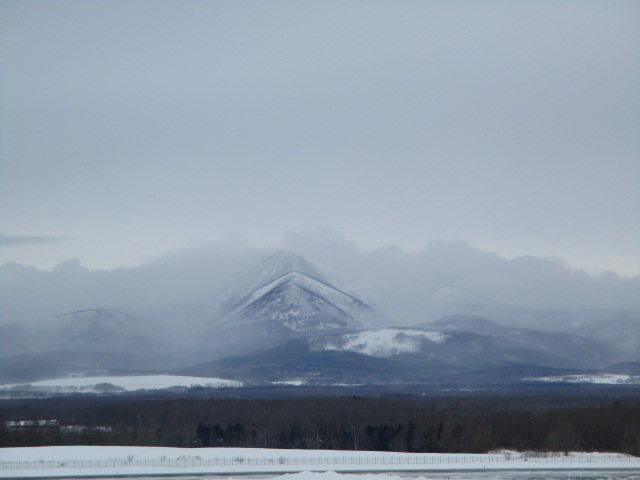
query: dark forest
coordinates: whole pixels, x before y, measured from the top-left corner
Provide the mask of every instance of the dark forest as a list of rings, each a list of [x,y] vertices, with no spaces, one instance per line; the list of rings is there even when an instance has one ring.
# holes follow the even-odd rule
[[[246,447],[433,452],[483,453],[498,449],[557,451],[584,451],[617,452],[640,455],[640,398],[635,396],[612,399],[514,397],[366,398],[352,396],[336,398],[247,399],[235,398],[211,398],[199,399],[175,398],[143,400],[139,398],[88,398],[78,397],[4,402],[0,411],[0,446],[89,445],[131,445],[193,447]]]

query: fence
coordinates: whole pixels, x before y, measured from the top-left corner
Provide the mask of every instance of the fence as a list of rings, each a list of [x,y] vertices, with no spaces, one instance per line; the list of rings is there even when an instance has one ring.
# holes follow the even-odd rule
[[[81,468],[86,469],[97,468],[106,469],[126,467],[187,468],[204,467],[249,467],[296,466],[311,467],[315,466],[328,467],[338,467],[342,465],[400,466],[421,465],[435,467],[456,464],[501,464],[505,469],[511,463],[530,462],[535,465],[544,464],[573,464],[577,465],[594,464],[633,464],[635,468],[640,465],[640,459],[626,455],[584,455],[576,456],[554,455],[548,456],[535,455],[527,456],[521,454],[512,456],[500,454],[490,455],[485,454],[467,455],[456,454],[448,455],[426,455],[414,454],[410,456],[393,457],[389,456],[348,456],[253,458],[243,457],[202,459],[204,458],[151,459],[72,460],[64,461],[0,461],[0,470]]]

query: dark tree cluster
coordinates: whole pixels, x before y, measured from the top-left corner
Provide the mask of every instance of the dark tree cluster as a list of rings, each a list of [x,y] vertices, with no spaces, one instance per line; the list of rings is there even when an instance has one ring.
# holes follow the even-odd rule
[[[482,453],[497,449],[532,450],[567,452],[571,450],[622,452],[640,456],[640,397],[628,397],[621,400],[602,399],[598,402],[575,398],[564,399],[501,397],[412,399],[343,397],[339,398],[241,399],[193,399],[93,401],[71,397],[62,402],[54,399],[34,401],[27,405],[3,405],[0,409],[0,446],[84,445],[132,445],[198,447],[245,447],[435,452]],[[57,420],[51,424],[16,427],[16,420]]]

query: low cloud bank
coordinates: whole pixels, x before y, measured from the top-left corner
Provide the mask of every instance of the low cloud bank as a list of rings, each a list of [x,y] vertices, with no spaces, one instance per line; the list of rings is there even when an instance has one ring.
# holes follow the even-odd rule
[[[0,289],[3,293],[0,305],[0,324],[56,315],[87,308],[113,308],[144,309],[170,315],[172,311],[197,307],[219,291],[234,282],[258,263],[279,249],[287,249],[328,265],[369,284],[377,306],[396,323],[406,325],[425,321],[434,297],[444,290],[452,290],[468,298],[485,299],[527,309],[565,309],[569,310],[606,309],[640,310],[640,276],[625,278],[611,272],[595,275],[571,268],[556,260],[529,256],[509,259],[457,242],[433,241],[418,252],[406,252],[394,246],[367,251],[341,237],[317,237],[287,236],[279,247],[258,248],[221,242],[212,243],[200,248],[170,252],[152,262],[132,268],[123,268],[105,271],[89,270],[77,259],[64,261],[50,271],[39,270],[33,267],[10,263],[0,266]]]

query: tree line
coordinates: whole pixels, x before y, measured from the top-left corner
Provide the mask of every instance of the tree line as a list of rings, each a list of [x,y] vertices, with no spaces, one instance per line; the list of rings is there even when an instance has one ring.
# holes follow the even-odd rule
[[[28,408],[18,402],[12,407],[0,408],[0,446],[87,445],[132,445],[194,447],[245,447],[432,452],[482,453],[497,449],[556,451],[603,451],[627,453],[640,456],[640,398],[634,397],[596,402],[579,399],[510,398],[361,398],[356,396],[336,398],[249,399],[231,398],[190,399],[91,401],[70,397],[65,401],[43,400],[32,402]],[[57,420],[56,424],[15,427],[15,420]]]

